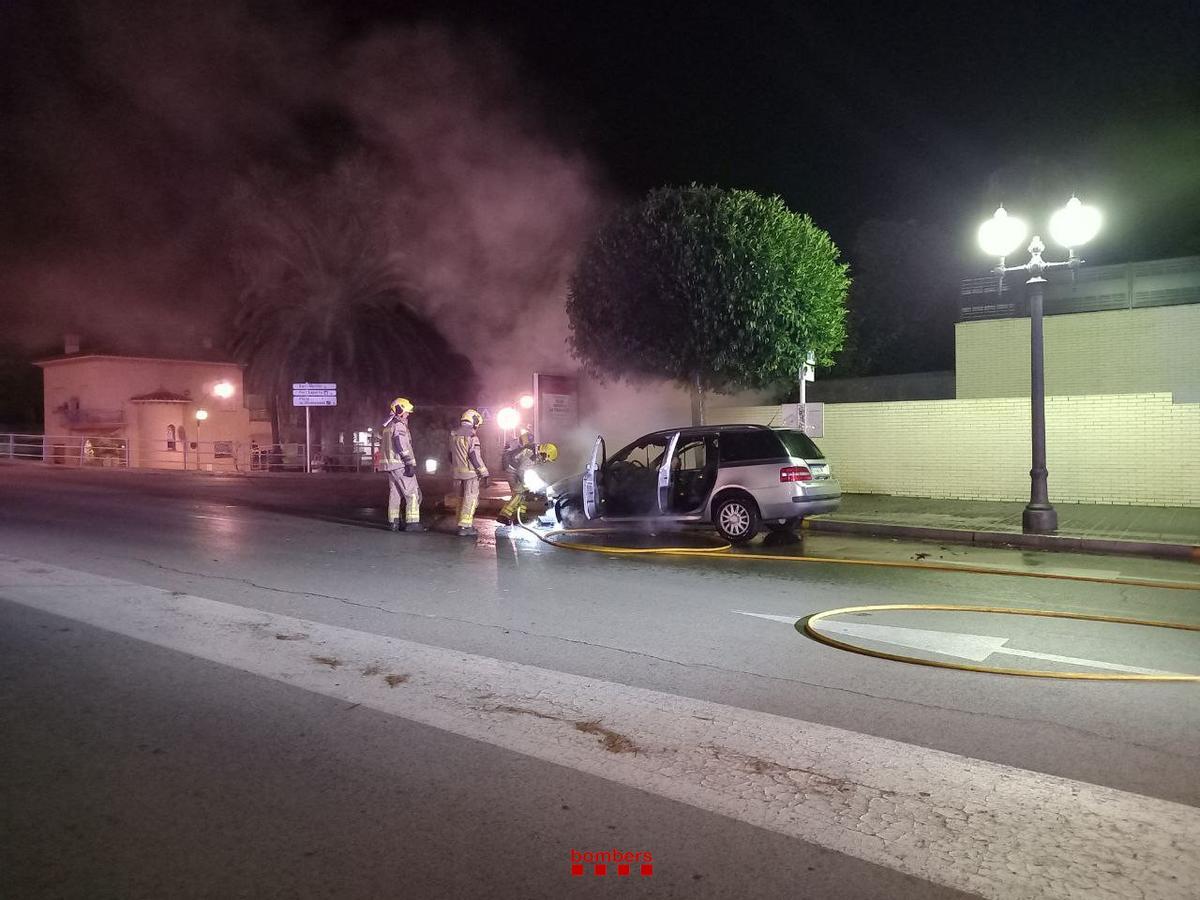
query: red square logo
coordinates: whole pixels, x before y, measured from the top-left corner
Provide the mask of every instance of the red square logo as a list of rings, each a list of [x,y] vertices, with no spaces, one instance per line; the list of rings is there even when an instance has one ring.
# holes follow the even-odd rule
[[[607,866],[604,864],[595,864],[594,869],[594,875],[599,876],[603,876],[607,875]]]
[[[630,868],[628,864],[619,864],[617,868],[617,872],[618,876],[628,876],[630,873]]]
[[[581,877],[584,873],[584,868],[582,864],[572,864],[571,869],[571,875],[577,877]]]
[[[652,876],[653,872],[653,863],[642,863],[641,866],[641,876],[646,877]]]

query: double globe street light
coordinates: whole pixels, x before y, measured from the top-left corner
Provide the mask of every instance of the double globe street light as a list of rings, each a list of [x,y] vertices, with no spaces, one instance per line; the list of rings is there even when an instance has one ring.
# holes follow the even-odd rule
[[[1023,243],[1029,231],[1025,223],[1009,215],[1002,206],[980,227],[978,235],[981,248],[989,255],[999,257],[999,265],[991,270],[1002,279],[1007,272],[1028,272],[1027,289],[1031,326],[1031,387],[1032,459],[1030,500],[1023,512],[1022,520],[1024,533],[1051,534],[1057,530],[1057,514],[1048,497],[1045,439],[1043,333],[1043,300],[1045,279],[1041,274],[1047,270],[1063,268],[1076,269],[1085,261],[1074,252],[1098,234],[1101,222],[1100,212],[1072,196],[1066,206],[1054,213],[1049,222],[1051,237],[1068,250],[1068,260],[1048,263],[1041,257],[1046,247],[1036,234],[1028,245],[1029,261],[1019,266],[1005,266],[1005,259]]]

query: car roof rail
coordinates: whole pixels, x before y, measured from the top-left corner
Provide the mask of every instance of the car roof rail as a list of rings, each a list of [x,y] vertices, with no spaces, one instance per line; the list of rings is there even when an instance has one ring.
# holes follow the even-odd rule
[[[711,432],[715,431],[740,429],[773,431],[774,429],[770,426],[754,423],[721,423],[723,424],[700,425],[689,425],[662,429],[647,433],[644,437],[682,433]]]

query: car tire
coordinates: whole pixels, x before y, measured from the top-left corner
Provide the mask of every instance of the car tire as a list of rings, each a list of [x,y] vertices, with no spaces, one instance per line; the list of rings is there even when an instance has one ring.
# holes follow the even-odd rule
[[[756,503],[748,495],[734,494],[720,499],[715,506],[712,517],[714,526],[723,539],[732,544],[745,544],[757,536],[761,527],[761,517]]]
[[[569,529],[582,528],[588,523],[583,510],[582,500],[572,497],[561,500],[555,502],[556,517],[563,527]]]

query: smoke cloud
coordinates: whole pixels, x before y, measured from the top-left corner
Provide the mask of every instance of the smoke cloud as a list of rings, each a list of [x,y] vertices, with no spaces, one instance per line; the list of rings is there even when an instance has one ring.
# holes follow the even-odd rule
[[[434,322],[499,397],[526,388],[532,370],[570,370],[562,298],[577,249],[603,204],[594,171],[584,156],[549,139],[516,64],[493,39],[432,24],[378,29],[346,38],[344,28],[287,4],[263,5],[233,0],[211,3],[52,2],[16,4],[4,12],[4,77],[16,86],[15,101],[0,111],[9,141],[0,161],[0,174],[11,189],[0,220],[0,302],[10,335],[32,346],[54,344],[64,331],[81,331],[93,344],[175,351],[222,335],[239,291],[231,264],[245,184],[263,177],[301,187],[346,166],[370,171],[371,209],[409,288],[410,303]]]

